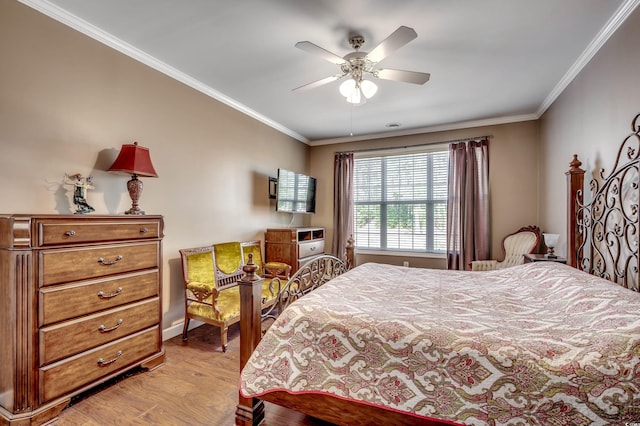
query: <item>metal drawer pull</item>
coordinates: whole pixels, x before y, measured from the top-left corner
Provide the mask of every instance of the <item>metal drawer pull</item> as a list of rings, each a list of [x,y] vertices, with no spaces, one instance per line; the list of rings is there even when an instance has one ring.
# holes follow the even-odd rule
[[[98,259],[98,263],[105,265],[111,265],[115,264],[121,260],[123,259],[123,257],[119,255],[112,261],[108,261],[101,257]]]
[[[148,232],[149,231],[148,228],[144,227],[140,229],[140,233],[142,233],[143,234]]]
[[[99,326],[98,329],[101,333],[107,333],[116,330],[123,323],[123,319],[119,319],[114,327],[106,328],[104,324]]]
[[[310,251],[313,251],[311,252],[315,251],[316,247],[315,246],[311,246],[313,247],[310,247]]]
[[[114,362],[122,355],[122,351],[118,351],[115,353],[115,357],[110,360],[108,360],[106,361],[101,358],[97,361],[98,366],[106,366],[113,363]]]
[[[123,290],[123,288],[122,287],[118,287],[116,290],[116,292],[111,294],[107,295],[102,291],[98,292],[97,296],[100,298],[105,299],[107,299],[115,297],[119,295]]]
[[[76,235],[76,232],[73,230],[68,230],[70,231],[66,231],[64,235],[68,237],[72,237]]]

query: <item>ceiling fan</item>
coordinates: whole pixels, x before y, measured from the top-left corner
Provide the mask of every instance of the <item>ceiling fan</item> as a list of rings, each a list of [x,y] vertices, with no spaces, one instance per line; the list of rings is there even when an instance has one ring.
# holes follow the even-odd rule
[[[361,104],[374,95],[378,87],[370,80],[365,80],[365,76],[369,75],[375,78],[419,84],[425,84],[430,78],[430,73],[391,69],[376,68],[377,64],[394,51],[398,49],[417,37],[415,30],[405,26],[401,26],[368,53],[359,50],[365,42],[364,37],[360,35],[350,36],[349,42],[354,51],[342,57],[324,49],[308,41],[303,41],[296,43],[296,47],[309,53],[315,54],[330,62],[340,66],[340,73],[297,87],[292,91],[302,91],[318,87],[343,78],[349,76],[340,86],[340,92],[349,103]]]

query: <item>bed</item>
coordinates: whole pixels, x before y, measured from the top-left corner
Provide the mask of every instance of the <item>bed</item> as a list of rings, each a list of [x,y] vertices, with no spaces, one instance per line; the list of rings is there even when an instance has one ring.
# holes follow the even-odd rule
[[[441,271],[368,264],[350,270],[335,257],[321,258],[294,282],[282,285],[284,300],[263,338],[257,278],[248,273],[242,284],[244,317],[241,321],[241,379],[236,424],[259,424],[265,412],[261,401],[271,401],[337,424],[552,424],[595,425],[640,422],[640,294],[638,288],[638,170],[640,114],[632,120],[632,133],[621,143],[612,172],[597,174],[590,184],[590,199],[585,203],[584,172],[576,155],[568,172],[568,266],[554,262],[536,262],[492,272]]]

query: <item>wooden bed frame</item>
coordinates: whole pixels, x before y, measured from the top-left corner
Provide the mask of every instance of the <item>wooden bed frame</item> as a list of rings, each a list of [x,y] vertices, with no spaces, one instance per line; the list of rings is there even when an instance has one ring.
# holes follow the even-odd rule
[[[583,165],[575,154],[567,173],[567,264],[590,273],[616,282],[638,292],[639,272],[638,256],[640,187],[639,180],[640,146],[640,113],[632,121],[632,133],[624,139],[619,149],[613,169],[607,176],[602,169],[591,181],[590,201],[585,204],[583,188],[585,171],[579,167]],[[282,391],[267,394],[257,398],[245,398],[240,395],[236,413],[236,425],[258,425],[264,418],[264,400],[337,424],[446,425],[450,422],[440,422],[364,404],[316,394],[293,395]],[[261,280],[248,267],[244,278],[240,281],[241,303],[240,363],[243,368],[262,337],[262,319],[260,305]],[[324,262],[328,262],[327,268],[340,273],[349,269],[345,263],[331,256],[323,256],[305,272],[301,269],[301,277],[296,273],[291,279],[310,291],[326,282],[330,276],[318,270]],[[347,250],[349,257],[348,265],[355,265],[352,243]],[[297,295],[286,292],[288,301],[297,299]],[[312,281],[310,285],[303,284]]]

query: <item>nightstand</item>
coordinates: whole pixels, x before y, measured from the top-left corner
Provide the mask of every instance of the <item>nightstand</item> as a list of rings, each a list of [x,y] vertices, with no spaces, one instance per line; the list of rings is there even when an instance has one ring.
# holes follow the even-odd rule
[[[528,263],[544,261],[550,261],[562,263],[567,263],[567,259],[563,257],[550,258],[548,257],[544,254],[531,253],[529,254],[525,254],[524,257],[524,263]]]

